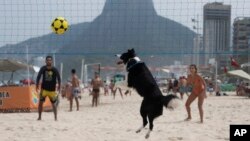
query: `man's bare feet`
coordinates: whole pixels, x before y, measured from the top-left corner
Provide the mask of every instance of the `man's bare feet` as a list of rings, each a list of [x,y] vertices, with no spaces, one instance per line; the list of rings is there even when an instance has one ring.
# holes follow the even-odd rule
[[[203,124],[203,121],[198,121],[195,123],[199,124]]]
[[[183,121],[190,121],[192,119],[188,117],[189,118],[187,118]]]

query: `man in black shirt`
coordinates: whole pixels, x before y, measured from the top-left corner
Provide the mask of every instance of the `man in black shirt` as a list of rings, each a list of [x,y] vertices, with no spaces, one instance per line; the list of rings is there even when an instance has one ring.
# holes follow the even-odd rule
[[[57,90],[60,90],[61,82],[60,74],[56,68],[52,66],[53,60],[52,56],[47,56],[46,59],[46,65],[42,67],[41,68],[38,74],[36,81],[36,90],[37,92],[39,88],[39,84],[41,76],[42,76],[41,86],[40,95],[40,99],[39,103],[38,110],[39,115],[38,120],[41,120],[41,115],[43,108],[43,104],[45,100],[46,97],[48,96],[52,104],[55,120],[57,120],[57,108],[56,103],[58,99],[56,91],[56,85],[58,80],[58,85]]]

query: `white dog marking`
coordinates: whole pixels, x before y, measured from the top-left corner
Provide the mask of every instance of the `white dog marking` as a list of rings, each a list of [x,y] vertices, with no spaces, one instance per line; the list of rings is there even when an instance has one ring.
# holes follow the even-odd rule
[[[172,109],[173,109],[177,108],[179,104],[179,100],[177,99],[173,99],[168,103],[167,108]]]

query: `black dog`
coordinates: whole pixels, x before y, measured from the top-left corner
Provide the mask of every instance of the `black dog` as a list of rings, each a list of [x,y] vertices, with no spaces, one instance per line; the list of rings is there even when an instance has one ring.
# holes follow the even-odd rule
[[[143,126],[139,128],[135,133],[139,133],[147,124],[148,123],[147,119],[148,117],[149,123],[149,130],[145,137],[145,138],[149,138],[150,133],[153,129],[153,122],[155,118],[163,114],[163,105],[167,108],[174,108],[171,101],[177,97],[173,95],[163,96],[156,82],[151,73],[147,67],[144,62],[140,61],[140,60],[136,55],[134,49],[132,49],[121,55],[117,55],[122,60],[117,63],[118,64],[122,64],[122,63],[126,65],[126,69],[128,72],[128,77],[127,79],[128,83],[128,87],[131,87],[135,89],[138,93],[138,94],[144,98],[141,105],[140,112],[141,115],[143,119]]]

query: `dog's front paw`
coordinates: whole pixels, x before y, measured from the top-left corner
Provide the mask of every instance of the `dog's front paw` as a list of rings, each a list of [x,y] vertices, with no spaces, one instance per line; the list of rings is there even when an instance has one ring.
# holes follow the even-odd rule
[[[148,130],[147,135],[146,133],[145,139],[148,139],[152,130]]]
[[[150,135],[151,134],[146,134],[145,139],[148,139]]]

